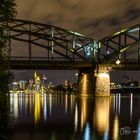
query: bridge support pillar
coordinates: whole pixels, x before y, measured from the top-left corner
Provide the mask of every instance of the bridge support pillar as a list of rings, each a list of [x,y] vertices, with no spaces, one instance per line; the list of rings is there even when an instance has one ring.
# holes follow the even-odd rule
[[[109,71],[107,67],[98,67],[98,69],[94,70],[96,69],[88,69],[80,70],[78,78],[78,94],[85,95],[93,95],[97,97],[97,96],[101,97],[99,96],[110,96],[110,77],[108,73]]]
[[[108,68],[106,67],[99,67],[97,72],[95,74],[96,79],[95,88],[95,96],[110,96],[110,77],[108,72],[109,72]]]
[[[79,71],[78,82],[78,94],[85,95],[94,95],[95,86],[94,81],[95,81],[94,76],[94,70],[92,69],[88,70],[90,69],[86,70],[88,69],[83,69],[85,70],[81,70]]]

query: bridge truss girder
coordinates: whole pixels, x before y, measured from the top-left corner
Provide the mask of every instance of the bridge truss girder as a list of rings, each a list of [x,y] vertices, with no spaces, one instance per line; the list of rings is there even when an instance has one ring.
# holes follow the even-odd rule
[[[113,35],[100,40],[99,43],[98,60],[99,63],[109,63],[114,61],[114,62],[118,59],[122,60],[121,61],[121,63],[127,63],[127,61],[134,61],[138,63],[140,63],[140,26],[139,24],[127,29],[125,29],[118,32],[114,34]],[[133,54],[133,57],[130,58],[129,56],[132,55],[133,51],[135,50],[135,54]],[[137,51],[137,55],[136,53]]]
[[[52,26],[35,22],[29,21],[24,20],[14,19],[12,23],[10,23],[10,31],[11,41],[14,40],[26,42],[28,45],[28,52],[29,52],[28,56],[31,61],[32,57],[32,49],[34,49],[34,45],[38,46],[39,47],[44,48],[49,52],[47,52],[45,57],[48,57],[49,61],[51,59],[52,61],[58,57],[58,56],[67,61],[91,61],[91,58],[93,61],[94,55],[93,57],[94,53],[92,53],[88,58],[86,52],[86,51],[89,46],[93,52],[95,50],[94,45],[94,40],[90,38],[80,34],[76,32],[70,31],[54,26]],[[18,56],[10,56],[13,57],[20,57]],[[45,45],[44,43],[45,41]]]
[[[121,59],[121,63],[127,63],[127,61],[135,61],[135,63],[139,63],[140,65],[140,26],[139,24],[132,27],[131,28],[122,30],[116,33],[111,36],[105,38],[98,41],[96,41],[91,38],[85,36],[73,31],[69,31],[58,27],[44,24],[25,20],[14,19],[12,23],[9,24],[10,29],[11,43],[14,39],[15,40],[22,42],[26,42],[26,43],[28,47],[28,58],[19,57],[17,54],[17,56],[13,56],[11,55],[13,62],[13,59],[17,60],[19,59],[23,60],[27,59],[29,60],[36,59],[38,58],[34,58],[32,50],[36,47],[46,49],[47,51],[44,57],[46,61],[56,61],[69,62],[73,61],[88,62],[92,63],[92,65],[99,64],[104,64],[108,63],[113,64],[117,59]],[[137,52],[134,57],[136,59],[130,60],[129,56],[131,55],[134,50],[135,48],[135,53]]]

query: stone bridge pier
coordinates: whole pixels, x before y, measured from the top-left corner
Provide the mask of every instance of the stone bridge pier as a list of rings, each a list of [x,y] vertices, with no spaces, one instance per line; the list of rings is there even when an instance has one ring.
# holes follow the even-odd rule
[[[93,95],[97,97],[98,96],[110,96],[110,79],[109,72],[110,68],[105,66],[99,66],[95,69],[83,69],[79,71],[78,82],[78,94],[85,95],[83,96],[89,95]]]
[[[93,95],[95,90],[95,85],[94,81],[95,83],[94,70],[92,69],[83,69],[79,71],[78,80],[78,94],[85,95]]]

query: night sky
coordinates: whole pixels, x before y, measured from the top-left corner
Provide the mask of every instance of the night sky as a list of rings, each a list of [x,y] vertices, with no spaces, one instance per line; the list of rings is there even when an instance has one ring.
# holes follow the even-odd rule
[[[130,27],[138,23],[140,23],[140,4],[139,0],[103,0],[47,0],[16,0],[17,6],[17,18],[19,19],[23,19],[35,21],[53,25],[67,29],[79,32],[80,33],[91,37],[95,39],[100,39],[112,34],[124,28]],[[65,76],[64,74],[64,70],[63,72],[57,71],[43,71],[43,73],[46,73],[50,79],[48,79],[56,84],[61,83],[62,83],[64,79],[68,79],[70,80],[73,75],[74,75],[75,71],[65,71]],[[16,73],[16,79],[21,79],[22,75],[26,73],[25,79],[27,79],[31,77],[32,72],[24,71],[19,71],[17,72]],[[111,80],[115,80],[118,81],[123,78],[121,72],[118,72],[119,78],[117,78],[116,74],[111,74]],[[134,79],[140,79],[140,74],[136,73],[127,73],[130,75],[134,76]]]
[[[100,39],[113,33],[125,27],[128,27],[134,25],[140,21],[140,4],[139,0],[86,0],[16,0],[17,4],[17,12],[18,10],[17,18],[31,20],[41,22],[52,25],[56,25],[56,26],[79,32],[82,34],[89,36],[96,39]]]

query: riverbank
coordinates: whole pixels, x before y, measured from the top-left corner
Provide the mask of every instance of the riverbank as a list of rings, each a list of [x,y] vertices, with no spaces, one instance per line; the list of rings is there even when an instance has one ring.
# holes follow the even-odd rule
[[[123,93],[127,94],[132,93],[140,93],[140,87],[135,87],[131,88],[114,88],[110,89],[110,92],[113,93]]]

